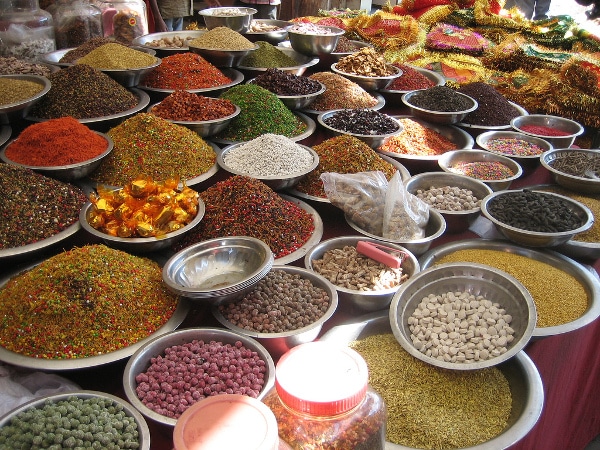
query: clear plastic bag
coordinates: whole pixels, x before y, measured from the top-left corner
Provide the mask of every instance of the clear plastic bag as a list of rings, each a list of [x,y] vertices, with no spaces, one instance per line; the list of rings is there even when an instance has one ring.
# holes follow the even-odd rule
[[[382,232],[381,236],[386,239],[400,241],[419,239],[424,237],[425,233],[425,228],[429,219],[429,205],[425,202],[414,195],[407,191],[403,183],[399,172],[396,172],[389,182],[386,194],[383,216]]]

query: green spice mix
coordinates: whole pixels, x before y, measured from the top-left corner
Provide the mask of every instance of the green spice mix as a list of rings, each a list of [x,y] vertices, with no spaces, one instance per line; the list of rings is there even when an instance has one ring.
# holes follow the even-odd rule
[[[240,64],[242,66],[256,68],[274,68],[293,67],[300,64],[293,58],[278,48],[267,42],[263,41],[257,41],[258,49],[248,54],[247,56],[243,58]]]
[[[33,268],[14,277],[0,290],[0,345],[8,350],[25,356],[48,359],[60,359],[83,358],[112,352],[136,343],[152,334],[167,322],[177,307],[177,297],[168,291],[162,279],[162,271],[159,265],[149,259],[139,257],[101,245],[88,245],[53,256]]]

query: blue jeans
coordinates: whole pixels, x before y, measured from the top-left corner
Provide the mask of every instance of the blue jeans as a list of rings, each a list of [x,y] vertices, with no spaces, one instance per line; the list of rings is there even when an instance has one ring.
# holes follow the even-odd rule
[[[179,17],[177,18],[165,18],[164,21],[168,31],[179,31],[183,29],[183,17]]]

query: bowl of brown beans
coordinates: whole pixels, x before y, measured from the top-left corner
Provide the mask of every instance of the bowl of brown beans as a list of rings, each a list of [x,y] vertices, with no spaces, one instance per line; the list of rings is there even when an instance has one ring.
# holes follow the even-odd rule
[[[530,169],[538,166],[540,162],[540,156],[545,152],[553,149],[552,144],[546,140],[514,131],[506,130],[500,131],[488,131],[478,135],[476,138],[477,145],[485,150],[511,158],[519,162],[522,167]]]
[[[23,119],[26,115],[31,106],[40,100],[47,94],[51,87],[51,83],[49,79],[43,76],[35,75],[18,75],[0,75],[0,82],[3,86],[2,92],[0,96],[0,124],[9,124]]]
[[[530,114],[517,117],[511,120],[510,124],[516,131],[546,140],[555,148],[568,148],[572,146],[577,136],[581,135],[585,130],[583,126],[577,122],[563,117],[543,114]]]
[[[534,300],[528,290],[515,278],[507,273],[483,264],[447,263],[425,269],[409,279],[392,298],[389,315],[393,334],[404,349],[415,357],[431,365],[451,370],[471,370],[487,368],[501,363],[515,356],[529,342],[535,328],[537,316]]]
[[[420,271],[420,266],[417,259],[412,253],[402,246],[394,243],[383,243],[376,239],[358,235],[356,236],[343,236],[327,239],[312,247],[303,259],[305,267],[330,281],[335,287],[342,305],[364,312],[382,310],[388,308],[395,292],[411,277]],[[389,265],[359,252],[363,244],[358,246],[359,242],[371,244],[369,248],[375,247],[391,255],[395,259]]]
[[[565,148],[548,150],[540,156],[540,161],[543,167],[550,171],[554,182],[570,190],[585,194],[595,194],[600,193],[600,150],[596,149],[569,149]]]
[[[214,395],[241,394],[261,399],[274,384],[275,368],[273,359],[264,346],[251,337],[222,328],[199,327],[177,330],[163,335],[148,342],[129,358],[123,374],[123,385],[125,394],[130,403],[148,419],[169,427],[175,426],[177,420],[185,410],[197,402]]]
[[[320,333],[325,322],[332,317],[338,307],[338,294],[334,286],[322,276],[312,271],[303,268],[286,265],[274,265],[266,276],[252,290],[236,301],[223,305],[213,305],[212,310],[214,316],[221,324],[232,331],[255,339],[267,349],[276,360],[291,348],[301,344],[314,341]]]
[[[401,100],[410,110],[411,115],[429,122],[444,124],[454,124],[462,121],[470,112],[474,111],[478,108],[478,104],[476,100],[449,87],[445,86],[436,86],[425,89],[414,90],[406,93],[402,96]]]
[[[518,244],[530,247],[552,247],[565,243],[578,234],[591,228],[594,222],[594,216],[590,209],[582,203],[566,196],[551,192],[546,192],[528,189],[508,190],[495,192],[484,198],[481,203],[481,211],[483,216],[490,220],[499,231],[508,239]]]

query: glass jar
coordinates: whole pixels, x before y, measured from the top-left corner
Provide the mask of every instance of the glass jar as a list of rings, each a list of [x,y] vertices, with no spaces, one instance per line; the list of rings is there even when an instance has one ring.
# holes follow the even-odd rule
[[[104,36],[112,38],[124,44],[131,44],[134,38],[148,34],[148,22],[145,2],[141,0],[97,0],[95,4],[101,9]]]
[[[11,56],[27,60],[34,60],[40,55],[56,50],[56,47],[52,15],[47,11],[40,9],[38,0],[10,0],[8,7],[0,11],[0,56]]]
[[[354,350],[323,341],[317,341],[296,346],[281,357],[276,367],[275,376],[275,387],[264,397],[263,402],[274,412],[278,425],[280,437],[294,449],[299,450],[307,448],[358,450],[383,450],[385,446],[387,411],[383,400],[377,392],[368,386],[368,369],[365,360]]]
[[[100,9],[96,6],[89,3],[89,0],[63,0],[55,4],[57,5],[53,13],[55,36],[57,49],[70,48],[77,47],[91,39],[103,36],[102,21],[102,15]]]

